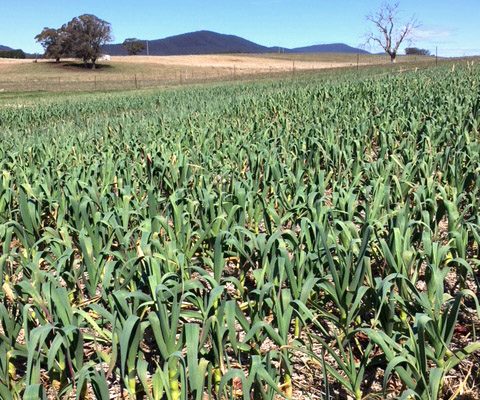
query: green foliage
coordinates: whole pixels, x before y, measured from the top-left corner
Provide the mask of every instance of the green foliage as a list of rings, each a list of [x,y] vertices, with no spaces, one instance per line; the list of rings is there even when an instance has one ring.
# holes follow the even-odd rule
[[[358,400],[372,394],[365,378],[382,370],[384,393],[391,391],[391,379],[402,382],[394,396],[436,399],[445,395],[444,378],[480,350],[475,336],[480,248],[480,127],[479,67],[439,69],[410,74],[327,81],[314,78],[125,95],[106,94],[0,109],[0,398],[13,399],[68,395],[104,399],[120,391],[129,399],[270,399],[295,396],[301,384],[294,356],[304,354],[318,365],[316,381],[327,398],[339,389]],[[462,325],[468,329],[468,335],[460,335]]]
[[[52,58],[59,62],[62,57],[68,57],[70,49],[70,42],[66,33],[65,26],[59,29],[48,28],[44,28],[34,39],[41,44],[45,51],[43,56],[47,58]]]
[[[21,50],[3,50],[1,51],[0,52],[0,58],[7,58],[20,59],[24,59],[26,58],[26,54]]]
[[[123,46],[127,51],[129,55],[137,55],[143,52],[144,51],[146,46],[144,42],[138,39],[132,38],[128,38],[123,42]]]
[[[111,41],[111,25],[107,22],[93,15],[85,14],[74,18],[69,22],[57,29],[51,28],[44,28],[35,38],[37,42],[41,43],[45,50],[44,56],[47,58],[53,58],[58,62],[61,58],[70,57],[78,58],[82,60],[86,67],[88,62],[91,62],[92,68],[95,69],[96,60],[101,56],[101,46]]]
[[[431,55],[429,50],[425,49],[418,48],[414,47],[409,47],[405,49],[405,54],[408,55],[412,55],[429,56]]]

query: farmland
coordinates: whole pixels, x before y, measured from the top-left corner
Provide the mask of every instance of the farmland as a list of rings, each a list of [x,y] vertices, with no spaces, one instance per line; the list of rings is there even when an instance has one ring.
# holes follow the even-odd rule
[[[228,83],[145,92],[88,94],[0,102],[0,397],[4,399],[73,398],[182,399],[310,399],[416,398],[421,399],[478,398],[480,346],[476,335],[480,327],[479,286],[480,224],[480,67],[470,64],[402,73],[309,75],[252,83]]]
[[[37,92],[72,92],[126,90],[177,86],[195,83],[265,78],[306,72],[350,68],[358,66],[362,68],[367,66],[381,64],[390,65],[385,56],[366,55],[346,54],[327,54],[259,54],[255,55],[239,54],[176,56],[160,56],[112,57],[111,61],[102,62],[96,71],[87,70],[76,60],[65,60],[58,64],[49,60],[40,60],[36,63],[31,60],[10,60],[0,59],[0,93]],[[431,57],[402,56],[398,59],[400,65],[417,66],[432,64],[436,61]]]

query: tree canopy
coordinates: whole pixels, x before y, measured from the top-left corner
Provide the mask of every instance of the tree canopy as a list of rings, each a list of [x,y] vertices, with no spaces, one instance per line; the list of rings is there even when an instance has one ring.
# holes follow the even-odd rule
[[[91,14],[85,14],[74,18],[59,29],[49,28],[44,28],[44,30],[34,38],[43,46],[45,51],[44,56],[48,58],[54,58],[58,62],[61,58],[72,57],[81,59],[86,67],[90,64],[94,70],[98,59],[101,54],[102,46],[112,40],[111,31],[111,24]]]
[[[415,47],[409,47],[405,49],[405,54],[408,55],[412,55],[429,56],[431,55],[430,51],[426,49],[423,49]]]
[[[36,41],[40,43],[44,49],[44,56],[47,58],[52,58],[59,62],[62,57],[69,57],[69,51],[68,44],[69,46],[68,38],[65,31],[65,24],[62,28],[58,29],[50,28],[46,27],[35,37]]]
[[[144,42],[138,39],[134,38],[128,38],[123,42],[123,46],[127,51],[129,55],[137,55],[144,51],[146,46]]]

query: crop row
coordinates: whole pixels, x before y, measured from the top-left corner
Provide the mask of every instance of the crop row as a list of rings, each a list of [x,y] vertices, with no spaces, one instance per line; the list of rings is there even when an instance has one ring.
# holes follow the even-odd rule
[[[65,397],[109,399],[111,395],[153,399],[254,398],[363,398],[368,396],[431,399],[449,397],[480,383],[474,368],[480,348],[475,332],[479,328],[480,190],[480,70],[474,66],[455,70],[443,69],[351,81],[306,79],[127,95],[97,95],[74,100],[0,109],[0,280],[0,397],[4,399]]]

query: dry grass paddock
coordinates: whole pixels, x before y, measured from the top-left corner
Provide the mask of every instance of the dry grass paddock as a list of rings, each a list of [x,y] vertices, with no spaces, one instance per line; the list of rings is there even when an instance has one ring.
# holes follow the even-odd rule
[[[320,70],[384,64],[390,63],[385,56],[346,54],[258,54],[254,55],[236,54],[219,55],[159,56],[136,56],[112,57],[110,61],[102,61],[95,71],[85,69],[77,60],[66,60],[58,63],[48,60],[22,60],[0,59],[0,92],[22,92],[37,91],[56,92],[135,89],[210,81],[229,80],[250,77]],[[431,57],[416,58],[412,57],[399,57],[399,63],[415,62],[431,62]]]

